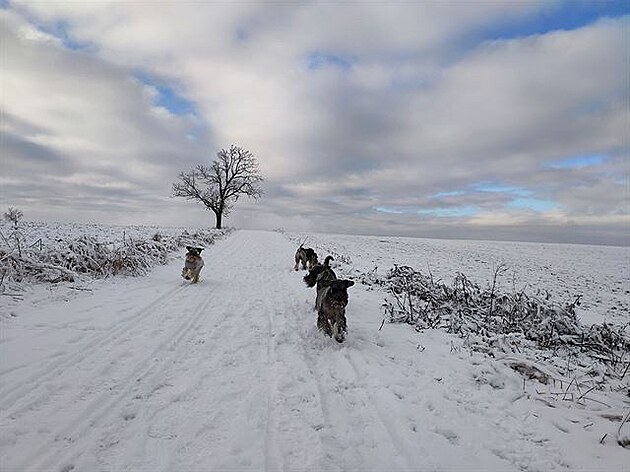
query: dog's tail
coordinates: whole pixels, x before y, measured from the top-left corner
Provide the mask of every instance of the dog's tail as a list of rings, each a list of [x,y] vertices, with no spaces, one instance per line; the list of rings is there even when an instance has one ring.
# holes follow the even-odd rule
[[[325,259],[323,266],[329,267],[329,263],[330,261],[334,261],[334,258],[332,256],[328,255]]]
[[[307,241],[307,238],[305,238],[300,244],[298,248],[298,250],[302,248]]]
[[[327,268],[322,265],[317,265],[309,271],[309,272],[303,279],[307,287],[311,288],[316,285],[319,274]]]

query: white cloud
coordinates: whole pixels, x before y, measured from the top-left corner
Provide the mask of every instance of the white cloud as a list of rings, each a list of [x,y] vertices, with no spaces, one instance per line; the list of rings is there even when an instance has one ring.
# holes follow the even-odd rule
[[[493,225],[551,225],[593,213],[628,214],[617,172],[628,143],[627,19],[606,20],[578,29],[513,39],[474,43],[485,27],[555,8],[547,2],[511,3],[309,4],[170,4],[63,2],[18,3],[17,13],[6,12],[7,72],[2,84],[10,90],[1,105],[8,112],[7,131],[33,152],[76,166],[74,186],[87,174],[131,182],[137,190],[166,196],[175,173],[211,156],[213,151],[236,142],[257,154],[266,179],[267,197],[253,205],[242,205],[233,218],[251,222],[255,212],[267,216],[254,220],[260,227],[285,218],[297,227],[315,222],[323,230],[334,230],[341,219],[347,231],[373,231],[375,226],[409,234],[443,223],[439,217],[416,219],[408,215],[376,214],[374,207],[432,206],[429,196],[491,180],[528,189],[536,198],[557,200],[560,216],[505,208],[510,195],[458,195],[452,205],[478,205]],[[157,89],[133,79],[137,70],[176,84],[185,98],[193,102],[198,116],[179,116],[155,105]],[[579,171],[552,172],[543,165],[550,160],[595,153],[615,157],[588,171],[588,180]],[[85,51],[70,51],[51,35],[38,31],[32,23],[53,26],[61,22],[73,41],[91,46]],[[310,70],[307,58],[314,53],[347,57],[348,66],[330,65]],[[192,131],[206,128],[199,140]],[[148,205],[144,196],[137,206]]]
[[[131,79],[128,70],[105,62],[81,52],[67,50],[58,41],[50,41],[47,35],[26,35],[19,33],[29,27],[16,15],[2,10],[3,27],[1,34],[3,57],[2,90],[0,104],[3,114],[1,131],[3,135],[3,172],[20,179],[20,185],[8,185],[3,188],[4,198],[29,210],[38,204],[47,205],[46,199],[53,196],[63,199],[63,205],[55,209],[57,213],[73,213],[73,203],[97,202],[104,197],[97,191],[104,187],[134,189],[138,193],[148,188],[169,192],[169,181],[182,164],[191,165],[204,147],[188,144],[183,137],[192,124],[189,118],[175,119],[154,114],[142,86]],[[120,196],[128,207],[134,207],[134,194],[130,192]],[[12,191],[19,187],[34,190],[30,192]],[[136,202],[143,206],[148,202]],[[35,195],[43,200],[39,203]]]

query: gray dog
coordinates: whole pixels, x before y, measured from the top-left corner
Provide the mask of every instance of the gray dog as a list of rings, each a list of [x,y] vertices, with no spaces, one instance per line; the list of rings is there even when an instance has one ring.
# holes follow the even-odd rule
[[[305,248],[302,243],[296,251],[295,258],[295,264],[294,269],[296,272],[299,268],[300,263],[303,270],[309,269],[310,270],[318,265],[318,258],[316,252],[311,248]]]
[[[347,289],[355,284],[352,280],[338,280],[335,273],[328,263],[334,258],[327,256],[323,265],[318,265],[307,274],[304,278],[305,283],[309,287],[317,286],[316,307],[318,314],[317,327],[329,336],[333,337],[337,342],[342,343],[347,332],[347,323],[345,315],[345,311],[348,301]]]
[[[200,255],[203,248],[197,248],[189,246],[186,246],[187,252],[185,259],[185,263],[184,267],[182,271],[182,277],[187,280],[192,280],[192,283],[196,283],[199,281],[199,277],[201,270],[204,266],[204,262]]]

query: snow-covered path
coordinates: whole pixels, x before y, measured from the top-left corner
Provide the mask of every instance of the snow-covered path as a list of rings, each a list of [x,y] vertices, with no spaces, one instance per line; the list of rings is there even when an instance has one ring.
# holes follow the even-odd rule
[[[529,470],[620,469],[625,454],[585,441],[584,416],[577,410],[571,419],[558,415],[555,429],[541,423],[531,401],[523,400],[522,379],[514,372],[459,352],[446,335],[436,331],[419,336],[407,327],[390,325],[379,332],[382,295],[357,285],[349,290],[348,339],[342,346],[322,336],[315,327],[314,294],[300,280],[304,274],[292,271],[293,245],[279,233],[239,231],[205,251],[206,265],[200,283],[193,286],[179,277],[181,260],[157,269],[145,278],[104,280],[92,293],[26,308],[15,321],[3,328],[0,338],[1,471],[102,471],[345,470]],[[569,433],[581,447],[578,453],[566,449]]]

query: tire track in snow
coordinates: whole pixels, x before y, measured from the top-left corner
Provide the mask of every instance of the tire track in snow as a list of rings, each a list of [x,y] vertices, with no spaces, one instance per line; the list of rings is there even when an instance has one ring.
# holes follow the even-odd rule
[[[145,378],[155,371],[164,367],[168,362],[173,360],[176,348],[197,324],[213,301],[213,291],[197,304],[191,315],[166,336],[166,340],[162,342],[147,356],[137,363],[130,374],[116,384],[120,391],[112,396],[110,391],[100,393],[72,421],[48,435],[52,440],[47,441],[32,454],[22,461],[20,465],[16,466],[15,470],[52,470],[55,464],[66,467],[70,467],[76,458],[81,455],[84,451],[74,445],[77,439],[87,437],[99,423],[104,418],[136,388],[141,379]],[[170,297],[181,292],[191,285],[185,283],[161,296],[149,305],[141,310],[141,313],[148,312]],[[228,259],[240,248],[228,243],[228,247],[218,254],[219,259]],[[62,461],[58,460],[61,454],[54,445],[63,443],[73,445]],[[108,344],[102,341],[91,353],[102,350]],[[172,353],[155,362],[155,358],[162,352]]]
[[[303,379],[305,361],[293,348],[301,342],[297,332],[297,319],[294,301],[271,306],[267,297],[265,303],[269,321],[269,355],[268,375],[269,381],[267,395],[268,401],[266,443],[266,470],[270,472],[282,470],[294,471],[297,466],[306,471],[312,464],[312,449],[321,451],[321,447],[314,446],[312,439],[319,440],[318,429],[312,422],[311,413],[312,398],[309,394],[311,390],[307,381]],[[286,287],[286,278],[275,277],[272,286]],[[281,297],[287,293],[275,289],[273,294],[276,300],[287,301]],[[301,412],[299,416],[294,416],[297,411]]]
[[[99,353],[109,345],[118,345],[111,342],[117,341],[117,337],[128,333],[154,314],[153,310],[163,305],[164,302],[176,302],[176,296],[192,286],[187,282],[183,282],[176,287],[159,296],[151,302],[131,315],[123,318],[110,328],[94,336],[80,346],[76,346],[74,351],[66,355],[56,358],[37,372],[29,376],[25,381],[0,391],[0,397],[2,401],[0,408],[2,418],[10,418],[15,415],[28,410],[33,404],[37,404],[42,398],[31,399],[28,404],[15,411],[9,411],[19,401],[47,382],[60,376],[67,370]],[[228,244],[228,249],[217,253],[222,259],[229,259],[238,248],[234,248],[232,244]],[[225,242],[231,242],[230,237]]]
[[[373,406],[382,424],[387,432],[392,443],[399,456],[404,460],[407,469],[411,470],[417,468],[417,464],[414,464],[414,455],[411,451],[415,449],[399,434],[395,424],[391,420],[380,403],[375,400],[370,390],[368,385],[365,385],[365,393],[370,402]],[[358,379],[366,378],[366,374],[359,368],[356,362],[353,358],[355,356],[362,356],[359,351],[352,351],[344,350],[344,356],[350,366]]]
[[[173,289],[159,297],[132,315],[123,320],[122,324],[117,323],[104,333],[100,333],[87,341],[84,345],[75,347],[74,351],[45,365],[42,369],[31,375],[24,381],[0,391],[0,396],[3,400],[0,406],[4,417],[10,417],[18,412],[8,411],[27,394],[32,393],[34,389],[50,380],[62,375],[66,370],[75,366],[99,352],[99,349],[110,343],[120,335],[132,330],[147,318],[153,315],[153,310],[167,300],[174,297],[187,287],[183,285]]]
[[[16,399],[11,407],[2,411],[2,418],[9,418],[14,421],[18,420],[25,414],[33,410],[38,410],[45,405],[52,395],[59,395],[59,391],[55,390],[55,382],[63,384],[65,374],[72,376],[75,370],[86,370],[84,364],[90,362],[98,354],[114,352],[131,342],[130,333],[133,333],[138,323],[136,323],[123,333],[119,333],[110,340],[104,340],[85,352],[80,350],[70,357],[75,361],[62,367],[58,367],[47,375],[43,375],[40,382],[32,382],[32,386],[28,386],[23,398]],[[99,369],[96,373],[98,378],[104,376],[112,366],[125,359],[125,354],[120,354],[116,357],[112,358],[108,364],[104,366],[97,363],[95,367]],[[157,317],[165,317],[164,309]],[[142,316],[143,320],[152,319],[148,316]],[[161,305],[165,308],[171,305]],[[167,315],[165,321],[169,321]],[[64,386],[65,391],[69,388]]]
[[[339,465],[337,458],[342,456],[345,447],[336,443],[333,430],[338,428],[338,422],[334,420],[331,414],[330,400],[322,381],[322,375],[316,372],[316,363],[307,349],[309,341],[306,337],[301,336],[299,343],[303,359],[309,374],[315,384],[318,398],[318,402],[321,413],[322,421],[321,427],[319,431],[319,437],[321,442],[325,457],[335,468],[335,470],[341,471],[346,469],[340,464]],[[309,307],[310,312],[315,313],[313,309]]]
[[[355,351],[359,346],[340,345],[317,330],[317,335],[321,337],[321,345],[310,347],[312,340],[304,338],[300,344],[310,374],[316,382],[323,417],[325,424],[321,436],[327,460],[340,470],[353,470],[360,466],[343,460],[344,452],[348,450],[358,451],[362,447],[368,448],[368,452],[379,453],[380,444],[372,444],[368,438],[359,439],[358,443],[352,441],[358,425],[370,426],[371,437],[380,440],[388,438],[385,442],[390,445],[400,463],[396,465],[389,463],[390,470],[414,470],[412,448],[405,443],[381,407],[374,400],[368,392],[368,386],[364,389],[358,389],[357,381],[365,377],[351,360],[350,353]],[[359,406],[365,399],[372,408],[363,408]],[[366,455],[365,467],[379,467],[374,463],[369,463]],[[371,418],[363,416],[368,410],[376,412]],[[329,362],[322,369],[321,362]],[[315,318],[315,312],[311,310]]]
[[[265,309],[266,296],[260,297],[261,290],[267,293],[268,280],[264,287],[260,286],[259,273],[248,265],[234,265],[232,259],[215,265],[216,273],[229,272],[232,286],[227,291],[219,286],[213,296],[213,305],[208,318],[204,319],[196,334],[204,338],[204,344],[209,350],[192,346],[177,357],[178,364],[169,367],[161,373],[162,379],[167,379],[177,386],[182,384],[182,372],[187,372],[185,393],[178,389],[177,397],[192,395],[185,399],[165,402],[169,397],[156,398],[146,395],[148,403],[143,402],[135,411],[148,428],[142,428],[133,423],[121,423],[110,427],[116,438],[144,437],[143,446],[154,453],[175,457],[181,470],[222,470],[226,468],[249,468],[276,470],[284,470],[281,456],[274,453],[275,431],[266,421],[270,411],[266,396],[271,386],[267,379],[268,361],[274,348],[269,339],[270,320],[274,315]],[[248,234],[238,234],[236,252],[256,246]],[[199,457],[182,456],[181,451],[193,449],[204,451]],[[251,387],[243,392],[241,379],[248,379]],[[110,456],[126,452],[124,448],[109,452]],[[131,428],[124,434],[121,425]],[[137,454],[147,456],[146,448]],[[156,464],[149,470],[161,470]],[[266,430],[270,433],[265,445]],[[217,452],[230,450],[228,455]],[[168,433],[166,439],[159,431]]]
[[[267,416],[264,445],[265,451],[265,470],[268,472],[273,472],[281,470],[285,470],[281,455],[278,449],[276,434],[277,426],[275,416],[275,399],[278,386],[277,371],[274,365],[277,361],[275,345],[274,319],[272,310],[267,297],[264,301],[267,317],[268,327],[267,358],[268,382],[266,394],[267,408]]]
[[[259,368],[265,387],[261,392],[266,400],[262,433],[264,440],[264,463],[260,463],[260,468],[272,472],[284,470],[316,470],[320,468],[317,459],[323,454],[318,432],[321,428],[321,414],[317,414],[319,407],[316,403],[317,394],[314,384],[306,371],[305,364],[298,348],[301,340],[298,328],[303,306],[297,306],[295,300],[296,288],[303,289],[302,284],[296,280],[296,274],[292,269],[293,248],[288,249],[286,241],[280,236],[264,243],[250,235],[251,241],[247,241],[248,250],[261,255],[257,260],[258,267],[242,275],[249,287],[257,287],[253,291],[256,315],[249,318],[255,328],[266,339],[260,339],[260,349],[264,347]],[[286,266],[277,256],[286,252],[289,256]]]
[[[253,300],[250,306],[243,308],[243,313],[263,311],[260,321],[267,326],[262,327],[266,335],[265,358],[266,381],[265,398],[265,419],[263,447],[264,451],[264,469],[268,472],[276,472],[286,469],[282,456],[279,450],[277,436],[278,422],[275,403],[278,387],[278,378],[276,344],[276,333],[274,320],[275,308],[270,302],[271,297],[276,298],[277,294],[277,288],[281,281],[277,273],[273,272],[271,281],[268,277],[269,273],[262,273],[262,280],[251,280],[253,271],[248,271],[242,276],[243,280],[250,280],[249,285],[264,288],[265,296]],[[257,254],[264,254],[266,249],[259,241],[250,234],[244,233],[245,239],[240,245]]]
[[[210,409],[216,402],[211,399],[198,400],[216,383],[216,372],[220,370],[218,366],[227,351],[214,348],[222,347],[221,341],[236,336],[238,332],[230,321],[244,309],[239,300],[222,303],[219,299],[220,311],[209,309],[207,313],[214,316],[204,319],[193,337],[202,336],[203,343],[191,342],[191,336],[186,343],[180,343],[180,351],[172,355],[172,363],[167,361],[164,369],[152,372],[133,394],[121,411],[132,410],[138,422],[124,421],[124,417],[115,418],[113,423],[100,428],[97,455],[104,464],[110,464],[113,456],[127,464],[130,458],[144,456],[149,459],[142,470],[176,470],[173,466],[158,461],[159,457],[177,456],[179,451],[194,449],[193,444],[206,433],[214,431],[214,426],[226,415],[230,414],[231,408]],[[128,441],[137,442],[137,446],[131,451],[128,446],[112,452],[107,445],[102,446],[103,437],[116,437],[113,446]],[[183,463],[185,458],[178,457],[169,461],[179,464],[177,470],[199,470]],[[231,392],[228,396],[222,397],[219,403],[223,405],[238,396]],[[134,462],[130,469],[135,470],[138,466]],[[206,464],[207,468],[200,470],[214,470]],[[207,346],[214,346],[209,352]],[[198,447],[207,448],[207,444]],[[214,305],[218,299],[213,298]]]
[[[89,358],[94,354],[98,352],[101,347],[105,346],[114,338],[135,328],[153,314],[152,310],[160,306],[163,302],[172,300],[183,291],[190,287],[189,282],[182,282],[180,285],[161,295],[144,307],[138,310],[132,315],[120,318],[114,325],[103,332],[97,334],[89,339],[82,346],[75,346],[75,351],[56,358],[21,382],[4,389],[0,389],[0,409],[5,417],[8,410],[27,393],[32,391],[34,383],[38,385],[63,374],[65,370]],[[233,248],[228,256],[225,250],[217,253],[224,258],[231,256],[235,251]],[[14,370],[26,366],[19,366],[14,369],[4,371],[0,373],[0,377]],[[230,241],[229,237],[226,242]]]
[[[173,354],[164,356],[156,362],[155,358],[161,353],[174,353],[176,347],[199,321],[212,301],[212,297],[208,296],[197,305],[192,316],[178,326],[174,331],[147,356],[142,359],[125,379],[119,383],[121,391],[112,396],[107,392],[102,393],[92,400],[83,411],[64,427],[51,434],[53,444],[62,441],[72,444],[80,437],[84,436],[100,422],[115,406],[128,397],[141,380],[164,366],[173,359]],[[61,462],[57,459],[59,455],[55,447],[48,443],[41,447],[21,464],[15,470],[26,470],[30,468],[34,470],[51,470],[55,469],[54,465],[70,466],[71,461],[82,453],[74,448]]]

